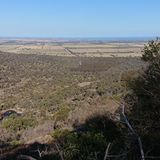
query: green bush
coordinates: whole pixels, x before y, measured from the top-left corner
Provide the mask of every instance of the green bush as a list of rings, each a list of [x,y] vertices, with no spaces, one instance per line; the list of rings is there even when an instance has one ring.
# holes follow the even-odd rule
[[[53,116],[56,120],[61,121],[65,120],[67,118],[70,111],[70,108],[68,107],[63,107],[59,109]]]
[[[10,145],[13,146],[17,146],[21,145],[21,142],[17,140],[14,140],[10,142]]]
[[[86,121],[86,123],[81,125],[75,126],[75,131],[60,130],[56,130],[51,134],[54,138],[54,143],[58,144],[60,148],[60,149],[63,153],[64,159],[69,160],[90,160],[103,159],[105,154],[105,151],[109,142],[113,143],[112,150],[110,153],[117,154],[123,149],[123,142],[121,132],[115,123],[106,116],[97,116],[95,117],[89,117],[91,118]]]
[[[13,131],[19,131],[25,129],[29,127],[31,127],[35,126],[36,123],[34,119],[30,118],[22,117],[8,117],[8,118],[3,120],[2,125],[3,128]]]

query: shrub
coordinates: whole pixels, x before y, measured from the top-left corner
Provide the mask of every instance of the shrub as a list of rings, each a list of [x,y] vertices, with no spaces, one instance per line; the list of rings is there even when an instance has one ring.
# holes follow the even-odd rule
[[[22,117],[10,117],[8,118],[3,120],[2,125],[3,128],[13,131],[19,131],[23,129],[25,129],[29,127],[33,127],[36,123],[34,119],[30,118]]]
[[[67,118],[70,111],[70,108],[68,107],[63,107],[59,109],[53,116],[57,121],[62,121],[66,119]]]
[[[94,160],[99,159],[103,159],[105,154],[105,151],[109,142],[113,143],[112,148],[114,150],[110,151],[114,154],[119,153],[123,147],[123,142],[121,132],[115,123],[110,119],[106,116],[101,115],[99,116],[91,117],[85,122],[86,123],[81,125],[75,126],[75,131],[60,130],[56,130],[51,134],[54,138],[54,143],[58,144],[59,148],[63,153],[64,159],[71,160],[90,160],[90,159]]]
[[[142,60],[148,63],[148,66],[146,70],[141,74],[133,81],[132,82],[130,86],[132,90],[132,94],[128,96],[128,100],[127,101],[131,104],[131,108],[130,119],[132,123],[141,137],[142,137],[142,140],[144,147],[145,152],[149,152],[152,156],[159,155],[160,146],[159,141],[160,143],[160,129],[159,125],[160,119],[160,43],[157,39],[157,41],[153,41],[149,42],[149,44],[144,47],[143,53]]]

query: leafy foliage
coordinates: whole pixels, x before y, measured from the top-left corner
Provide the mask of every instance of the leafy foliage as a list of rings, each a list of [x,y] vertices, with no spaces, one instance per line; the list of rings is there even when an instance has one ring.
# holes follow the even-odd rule
[[[150,155],[159,155],[160,146],[159,141],[160,143],[160,126],[159,128],[160,120],[160,68],[160,43],[157,39],[157,41],[153,41],[149,42],[149,44],[144,47],[142,59],[143,60],[148,63],[148,67],[147,68],[139,77],[135,79],[131,86],[133,93],[129,99],[130,103],[134,104],[132,105],[130,117],[135,128],[142,138],[144,144],[144,148],[147,153],[148,151]]]
[[[25,129],[29,127],[33,127],[36,123],[32,118],[20,117],[10,117],[8,118],[4,120],[3,119],[2,126],[3,128],[13,131],[19,131],[23,129]]]
[[[55,143],[57,143],[62,151],[64,156],[64,159],[71,160],[76,160],[74,159],[81,160],[90,160],[90,159],[94,160],[99,159],[103,159],[105,154],[105,151],[109,142],[113,143],[114,145],[112,146],[113,152],[111,153],[117,153],[121,151],[123,147],[122,148],[123,141],[122,134],[115,122],[108,118],[108,116],[100,115],[101,116],[90,117],[84,124],[77,126],[75,126],[75,130],[74,132],[70,132],[66,130],[63,131],[57,130],[51,135],[55,138]]]

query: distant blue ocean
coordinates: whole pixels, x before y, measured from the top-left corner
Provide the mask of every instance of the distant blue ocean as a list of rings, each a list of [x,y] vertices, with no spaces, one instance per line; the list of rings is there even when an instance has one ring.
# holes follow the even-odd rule
[[[152,40],[154,40],[158,37],[95,37],[89,38],[91,37],[86,38],[88,37],[82,38],[84,37],[76,38],[66,37],[62,38],[64,37],[59,38],[57,37],[53,38],[49,37],[0,37],[0,39],[11,40],[21,40],[28,39],[41,40],[45,39],[43,40],[48,40],[58,42],[94,42],[98,43],[99,41],[99,43],[108,42],[120,42],[118,43],[123,42],[146,42]]]
[[[56,38],[57,40],[60,39],[58,40],[71,41],[88,41],[103,42],[146,42],[151,40],[155,40],[157,37],[97,37],[93,38]]]

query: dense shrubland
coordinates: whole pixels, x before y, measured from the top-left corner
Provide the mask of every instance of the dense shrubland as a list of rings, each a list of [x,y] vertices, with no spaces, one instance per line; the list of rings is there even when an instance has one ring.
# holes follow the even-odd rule
[[[11,116],[3,120],[0,126],[2,133],[8,133],[5,137],[1,135],[0,143],[2,148],[2,159],[9,158],[16,159],[21,154],[33,157],[37,159],[78,160],[113,160],[135,160],[142,159],[139,144],[136,135],[139,136],[142,142],[142,147],[146,159],[152,158],[156,159],[159,155],[160,145],[160,130],[159,126],[160,120],[160,95],[160,88],[159,84],[160,78],[160,45],[159,41],[153,41],[144,47],[142,61],[137,58],[81,58],[82,66],[79,63],[79,58],[71,58],[53,57],[47,56],[0,54],[1,58],[1,88],[3,92],[8,93],[0,100],[1,106],[1,111],[12,108],[23,111],[23,116],[17,117]],[[131,133],[125,121],[120,108],[122,104],[125,106],[125,113],[136,134]],[[31,139],[24,137],[29,132],[30,137],[35,138],[39,138],[36,143],[25,145]],[[45,138],[44,134],[48,135],[48,141],[42,143],[42,138]],[[28,141],[21,141],[26,138]],[[31,132],[38,132],[36,134]]]

